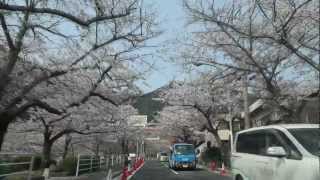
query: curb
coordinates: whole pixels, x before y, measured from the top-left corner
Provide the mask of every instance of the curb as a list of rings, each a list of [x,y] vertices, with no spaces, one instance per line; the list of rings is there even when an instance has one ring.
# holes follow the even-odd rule
[[[115,171],[117,172],[112,173],[112,179],[114,180],[118,180],[119,178],[120,176],[121,178],[122,173],[121,169],[120,171]]]
[[[127,179],[128,180],[130,180],[140,169],[144,166],[145,162],[143,162],[140,167],[136,169],[137,170],[133,172]]]
[[[145,161],[144,164],[143,162],[139,168],[137,168],[134,172],[133,171],[131,175],[127,177],[127,180],[130,180],[135,174],[136,173],[145,165]],[[121,173],[117,172],[119,173],[117,176],[113,177],[113,180],[121,180],[122,175],[123,175],[122,171],[119,172]]]

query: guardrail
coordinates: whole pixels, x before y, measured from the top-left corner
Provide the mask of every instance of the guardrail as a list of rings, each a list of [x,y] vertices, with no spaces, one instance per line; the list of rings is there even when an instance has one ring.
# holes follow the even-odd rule
[[[148,160],[157,160],[158,158],[157,159],[157,154],[153,153],[146,153],[145,155],[145,159]]]
[[[0,169],[2,169],[3,172],[7,167],[8,171],[10,171],[10,169],[15,169],[11,167],[23,166],[22,165],[26,166],[25,170],[23,171],[16,171],[10,172],[6,172],[3,174],[2,175],[0,170],[0,179],[2,177],[6,177],[16,175],[27,174],[27,180],[31,180],[32,176],[33,167],[34,161],[34,155],[28,154],[10,153],[0,153]],[[27,157],[31,158],[27,161],[27,160],[16,162],[10,162],[10,158],[11,160],[18,157]]]
[[[123,165],[126,157],[125,155],[111,155],[103,156],[87,155],[83,155],[79,154],[77,158],[76,176],[78,176],[82,173],[89,173],[104,169],[107,170],[111,168],[115,168],[116,166]]]

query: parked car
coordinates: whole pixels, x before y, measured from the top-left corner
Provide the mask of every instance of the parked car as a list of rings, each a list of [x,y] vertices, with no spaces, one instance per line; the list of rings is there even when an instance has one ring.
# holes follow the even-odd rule
[[[133,162],[136,158],[138,156],[134,153],[129,153],[128,159],[129,163]]]
[[[161,152],[159,158],[160,161],[168,161],[168,154],[164,152]]]
[[[319,125],[301,124],[297,124],[295,125],[276,125],[254,128],[238,132],[235,138],[234,149],[232,153],[231,161],[233,180],[299,180],[303,179],[308,180],[320,180],[319,167],[319,150],[320,132]]]
[[[194,147],[192,144],[178,143],[180,144],[176,144],[172,145],[171,150],[169,158],[169,167],[174,169],[181,168],[187,168],[196,169],[196,155]]]

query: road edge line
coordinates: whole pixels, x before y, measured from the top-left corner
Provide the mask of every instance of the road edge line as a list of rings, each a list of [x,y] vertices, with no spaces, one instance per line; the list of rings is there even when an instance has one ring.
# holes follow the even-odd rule
[[[131,174],[133,175],[131,175],[126,179],[129,180],[145,165],[145,161],[139,168],[136,168],[138,169]]]
[[[174,170],[170,168],[169,169],[170,171],[177,175],[180,174]]]

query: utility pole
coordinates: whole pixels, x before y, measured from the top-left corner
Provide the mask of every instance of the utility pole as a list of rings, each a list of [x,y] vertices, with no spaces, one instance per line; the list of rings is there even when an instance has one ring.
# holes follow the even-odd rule
[[[136,143],[136,155],[139,156],[139,140],[137,138]]]
[[[245,129],[247,129],[251,128],[251,124],[249,112],[248,92],[248,73],[246,72],[245,71],[244,76],[242,79],[243,87],[244,108],[245,124]],[[248,59],[252,58],[253,54],[253,44],[252,31],[252,27],[253,15],[255,7],[255,2],[251,1],[250,6],[250,10],[249,33],[249,55]]]
[[[229,101],[228,106],[228,111],[227,120],[229,123],[230,139],[230,150],[231,154],[233,150],[233,123],[232,118],[233,120],[233,115],[232,110],[233,112],[232,103],[231,95],[231,91],[228,87],[228,103]]]
[[[141,149],[141,155],[143,158],[144,154],[144,140],[142,138],[141,146],[140,151]]]
[[[233,150],[233,117],[232,119],[231,114],[229,118],[230,133],[230,152],[234,151]]]
[[[245,120],[244,125],[245,125],[245,129],[249,129],[251,127],[251,123],[249,115],[249,110],[248,93],[248,87],[247,74],[245,75],[244,76],[242,81],[243,85],[243,92],[244,108],[244,116]]]

